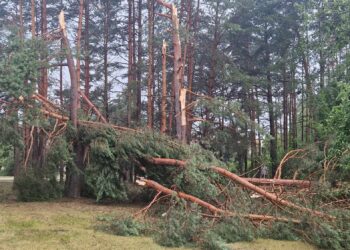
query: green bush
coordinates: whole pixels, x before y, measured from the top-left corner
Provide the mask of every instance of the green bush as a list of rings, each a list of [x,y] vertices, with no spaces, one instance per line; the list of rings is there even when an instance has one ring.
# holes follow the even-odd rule
[[[63,188],[60,186],[54,177],[50,179],[39,177],[32,172],[23,173],[16,177],[14,183],[14,187],[17,192],[17,196],[18,200],[27,202],[34,201],[45,201],[60,198],[62,195]]]
[[[114,216],[110,215],[102,215],[104,216],[100,216],[96,219],[101,222],[103,223],[101,224],[96,226],[97,229],[110,233],[121,236],[138,236],[142,234],[144,230],[145,229],[143,224],[142,224],[130,217],[121,219],[116,219]]]
[[[227,250],[229,249],[226,244],[224,240],[217,234],[215,232],[209,231],[203,235],[203,241],[200,242],[200,248],[206,250]]]
[[[217,225],[215,229],[216,234],[222,238],[222,239],[228,243],[232,243],[240,241],[250,241],[254,240],[254,227],[250,221],[244,219],[238,218],[229,218],[224,220]]]
[[[143,225],[138,222],[132,218],[128,218],[120,220],[113,220],[110,226],[111,232],[117,235],[124,236],[137,236],[141,235],[144,228]]]
[[[156,242],[162,246],[171,247],[179,247],[184,245],[188,243],[193,243],[197,240],[196,237],[199,237],[200,231],[205,225],[200,214],[197,206],[192,204],[188,210],[186,210],[186,204],[184,201],[182,204],[172,207],[168,212],[160,227],[159,233],[156,237]]]
[[[299,238],[293,229],[293,225],[292,223],[288,223],[276,222],[269,226],[260,228],[260,229],[257,233],[259,237],[264,238],[266,238],[278,240],[283,240],[294,241],[299,240]]]

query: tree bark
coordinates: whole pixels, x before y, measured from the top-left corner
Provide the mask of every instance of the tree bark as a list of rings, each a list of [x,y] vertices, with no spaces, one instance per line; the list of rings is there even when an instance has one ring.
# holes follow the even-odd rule
[[[142,46],[142,0],[138,0],[138,32],[137,59],[137,73],[136,100],[136,116],[135,118],[138,126],[142,125],[141,124],[141,108],[142,110],[141,104],[142,106],[141,99],[141,91],[142,71],[142,55],[143,51]]]
[[[19,0],[19,25],[20,27],[19,32],[19,36],[22,41],[24,38],[24,29],[23,14],[23,0]]]
[[[108,71],[108,55],[109,49],[108,45],[109,41],[109,25],[110,5],[110,1],[108,0],[106,1],[105,10],[104,24],[103,47],[103,65],[104,79],[103,98],[104,114],[107,121],[109,120],[109,95],[108,97],[110,86],[109,87]]]
[[[167,128],[166,123],[167,119],[166,112],[167,92],[167,82],[166,75],[167,77],[166,70],[166,66],[167,48],[166,50],[167,45],[165,41],[163,39],[162,54],[162,89],[161,108],[161,124],[160,131],[161,133],[165,133]]]
[[[288,89],[286,71],[286,65],[284,65],[283,68],[283,147],[284,151],[287,151],[288,149],[288,112],[288,97],[289,93]]]
[[[35,14],[35,0],[31,0],[31,31],[32,37],[33,39],[36,35],[36,29]]]
[[[76,71],[77,79],[78,89],[80,89],[80,70],[81,66],[80,64],[81,46],[81,41],[82,27],[82,23],[84,11],[84,0],[80,0],[79,7],[78,27],[77,35],[76,48],[77,55],[76,64]]]
[[[297,140],[298,142],[297,135],[297,106],[296,89],[295,70],[293,70],[292,75],[292,84],[291,103],[291,107],[292,125],[292,145],[294,149],[298,147]]]
[[[183,69],[184,65],[182,55],[181,43],[179,33],[179,21],[177,9],[175,5],[167,3],[161,0],[157,0],[158,3],[163,6],[170,10],[171,14],[169,18],[171,18],[172,26],[172,37],[174,54],[173,58],[174,62],[174,73],[173,77],[174,93],[175,101],[174,99],[175,113],[176,137],[183,143],[187,143],[187,124],[185,112],[187,111],[181,105],[180,99],[181,97],[181,90],[183,86],[183,76],[184,72]]]
[[[257,163],[257,152],[256,133],[255,123],[256,117],[256,105],[254,93],[254,89],[250,90],[247,91],[249,91],[248,95],[249,95],[250,102],[249,100],[250,106],[249,104],[250,114],[250,121],[251,119],[250,131],[249,135],[250,139],[251,163],[251,169],[253,169],[256,167]]]
[[[84,71],[85,83],[84,89],[85,95],[88,99],[89,98],[90,92],[90,51],[89,44],[90,40],[89,33],[90,13],[90,9],[89,2],[91,0],[85,0],[85,20],[84,39],[84,47],[85,59],[84,57],[85,65]]]
[[[193,83],[195,67],[195,44],[197,36],[198,30],[197,32],[197,28],[199,20],[199,12],[200,0],[197,0],[196,13],[195,19],[193,23],[193,34],[190,39],[188,49],[189,50],[188,57],[188,70],[187,74],[188,84],[189,95],[188,96],[188,103],[191,104],[192,102],[192,95]],[[187,122],[188,120],[187,131],[187,137],[189,141],[191,140],[191,136],[192,126],[193,123],[191,119],[193,118],[192,112],[192,108],[188,108],[188,115]],[[191,27],[192,25],[192,3],[190,0],[188,3],[189,7],[188,14],[189,15],[188,26]]]
[[[271,163],[272,175],[274,175],[276,170],[277,164],[277,144],[275,119],[273,98],[272,89],[272,82],[270,70],[267,70],[267,77],[266,75],[267,83],[267,94],[268,110],[269,118],[270,136],[272,137],[270,140],[270,153]],[[266,50],[265,54],[267,67],[269,67],[270,61],[270,53],[269,49],[268,38],[266,34],[265,37],[265,42]]]
[[[62,34],[62,40],[64,49],[65,49],[71,84],[70,113],[70,120],[74,128],[77,129],[78,122],[77,115],[79,94],[78,93],[78,85],[76,71],[74,61],[69,43],[64,17],[64,13],[62,10],[59,16],[59,22]],[[80,197],[83,181],[83,177],[84,163],[83,161],[84,149],[83,145],[79,141],[77,137],[73,142],[73,148],[75,155],[75,164],[77,168],[71,167],[67,169],[66,194],[69,197],[75,198]]]
[[[41,70],[41,79],[39,85],[39,94],[47,98],[48,86],[48,72],[46,67],[43,67]],[[41,6],[42,10],[41,15],[41,33],[44,38],[47,34],[47,5],[46,0],[42,0]],[[41,61],[42,60],[46,60],[47,55],[42,55]]]
[[[154,43],[153,39],[154,35],[154,0],[149,0],[147,1],[148,5],[148,71],[147,92],[147,124],[148,128],[153,128],[154,122],[154,96],[153,91],[154,87],[154,49],[153,47]]]

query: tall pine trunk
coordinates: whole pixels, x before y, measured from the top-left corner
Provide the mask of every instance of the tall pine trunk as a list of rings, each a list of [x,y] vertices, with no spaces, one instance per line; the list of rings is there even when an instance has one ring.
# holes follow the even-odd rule
[[[147,1],[148,9],[148,70],[147,91],[147,124],[148,128],[153,128],[154,120],[154,97],[153,93],[154,85],[154,47],[153,49],[154,43],[153,39],[154,33],[154,0],[149,0]]]
[[[142,52],[143,54],[142,45],[142,0],[138,0],[138,16],[137,21],[138,25],[138,29],[137,50],[137,77],[136,82],[137,80],[136,93],[136,114],[135,119],[138,126],[142,125],[141,124],[141,91],[142,71]]]
[[[109,25],[110,5],[110,1],[108,0],[106,1],[105,10],[104,23],[103,44],[103,71],[104,81],[103,94],[103,98],[104,114],[107,121],[109,120],[109,92],[110,86],[109,88],[108,69],[108,55],[109,49],[108,45],[109,41]]]
[[[85,64],[84,71],[85,82],[84,91],[86,97],[89,98],[90,92],[90,51],[89,44],[90,40],[89,35],[90,13],[90,9],[89,2],[91,0],[85,0],[85,20],[84,39],[84,50],[85,56],[84,60]]]
[[[272,171],[272,175],[274,175],[277,167],[277,142],[276,123],[274,109],[273,97],[272,88],[272,82],[271,73],[268,68],[266,78],[267,80],[267,92],[268,114],[269,118],[270,136],[271,136],[270,143],[270,155]],[[265,60],[267,65],[267,69],[270,65],[270,53],[267,34],[265,34],[265,41],[266,51]]]

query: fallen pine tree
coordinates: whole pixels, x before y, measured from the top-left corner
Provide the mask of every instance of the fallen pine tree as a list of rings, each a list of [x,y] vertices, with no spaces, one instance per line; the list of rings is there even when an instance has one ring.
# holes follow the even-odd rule
[[[244,187],[249,189],[261,195],[272,202],[280,205],[296,209],[303,212],[307,212],[313,215],[334,219],[334,216],[330,216],[321,212],[317,211],[304,207],[295,204],[286,200],[280,198],[276,195],[265,190],[253,184],[247,180],[221,167],[212,166],[208,168],[208,169],[213,171],[232,180],[237,183],[238,183]],[[174,159],[168,159],[154,158],[150,160],[153,164],[162,165],[166,165],[179,166],[183,167],[187,164],[185,161]]]
[[[300,223],[300,220],[298,220],[287,218],[270,216],[266,215],[252,214],[238,214],[218,208],[198,198],[188,194],[181,192],[177,192],[165,187],[154,181],[141,178],[135,182],[141,186],[145,186],[156,190],[161,193],[176,196],[183,199],[188,200],[201,206],[207,209],[215,215],[229,216],[246,218],[255,221],[274,221],[287,222]]]

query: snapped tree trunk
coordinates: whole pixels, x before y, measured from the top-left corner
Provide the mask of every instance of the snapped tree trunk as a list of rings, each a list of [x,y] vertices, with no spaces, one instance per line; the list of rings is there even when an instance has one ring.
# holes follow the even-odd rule
[[[77,130],[78,121],[77,116],[79,94],[78,91],[78,85],[76,71],[72,54],[68,38],[64,16],[64,12],[62,10],[59,16],[59,22],[61,30],[62,36],[62,40],[63,46],[66,52],[66,56],[69,72],[71,84],[70,93],[71,91],[70,104],[70,120],[74,128]],[[74,198],[80,197],[83,181],[83,172],[84,168],[83,159],[84,150],[83,145],[79,141],[77,137],[73,142],[73,148],[75,155],[75,160],[74,158],[75,167],[71,166],[67,169],[66,192],[66,196]]]

